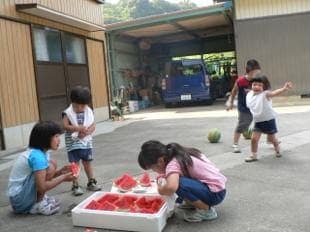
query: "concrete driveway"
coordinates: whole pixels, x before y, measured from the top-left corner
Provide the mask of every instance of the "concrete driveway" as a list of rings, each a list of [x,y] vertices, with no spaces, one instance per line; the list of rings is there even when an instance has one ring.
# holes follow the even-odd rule
[[[177,210],[175,216],[168,220],[165,232],[179,231],[238,232],[250,231],[257,232],[291,232],[309,232],[310,210],[310,189],[309,182],[310,158],[309,154],[310,146],[310,104],[299,105],[300,101],[289,105],[285,101],[275,105],[282,106],[275,108],[278,113],[278,126],[283,158],[275,158],[273,150],[265,141],[265,136],[262,137],[262,143],[259,148],[259,161],[254,163],[244,163],[244,157],[249,154],[249,140],[241,140],[242,153],[236,154],[231,152],[232,133],[237,120],[237,111],[226,112],[222,102],[218,102],[211,106],[198,106],[171,108],[167,109],[156,107],[133,114],[127,115],[125,121],[117,122],[104,122],[98,125],[97,134],[94,138],[95,144],[94,148],[95,158],[94,166],[97,178],[105,191],[109,191],[113,180],[125,172],[138,175],[144,172],[139,167],[136,161],[140,145],[145,141],[151,139],[156,139],[166,143],[174,141],[184,145],[197,147],[208,156],[222,171],[228,177],[226,198],[222,204],[216,207],[219,216],[217,220],[193,224],[184,222],[182,218],[182,211]],[[72,226],[70,209],[92,193],[88,192],[80,197],[72,197],[70,190],[71,185],[67,183],[61,185],[49,193],[62,200],[62,212],[52,216],[13,215],[11,211],[5,192],[12,159],[17,156],[13,154],[0,157],[0,232],[23,231],[84,231],[85,228]],[[207,142],[207,134],[210,129],[215,127],[221,129],[222,137],[219,143],[211,144]],[[61,149],[52,155],[58,160],[60,166],[67,162],[65,150]],[[84,172],[81,176],[81,185],[86,186],[86,178]],[[96,231],[109,231],[98,229]]]

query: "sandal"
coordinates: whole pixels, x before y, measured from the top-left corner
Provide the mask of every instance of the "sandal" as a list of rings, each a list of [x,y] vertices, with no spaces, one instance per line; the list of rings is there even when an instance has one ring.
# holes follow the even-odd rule
[[[245,162],[253,162],[258,160],[256,156],[250,155],[252,156],[250,156],[245,159]]]

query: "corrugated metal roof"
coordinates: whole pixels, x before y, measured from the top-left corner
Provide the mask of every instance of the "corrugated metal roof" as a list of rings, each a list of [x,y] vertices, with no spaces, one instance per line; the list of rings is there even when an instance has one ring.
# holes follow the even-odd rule
[[[162,43],[198,38],[202,38],[222,34],[232,33],[232,2],[230,1],[223,3],[219,3],[205,7],[179,11],[136,19],[128,21],[105,25],[106,31],[108,33],[127,36],[138,39],[139,38],[146,38],[152,40],[151,42],[160,39]]]

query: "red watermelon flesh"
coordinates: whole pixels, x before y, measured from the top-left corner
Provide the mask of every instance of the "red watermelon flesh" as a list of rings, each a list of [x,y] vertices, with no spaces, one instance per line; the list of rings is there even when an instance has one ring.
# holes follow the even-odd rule
[[[149,199],[148,201],[145,197],[144,197],[140,198],[140,199],[136,201],[136,205],[140,208],[150,208],[152,203]]]
[[[121,197],[117,194],[109,193],[110,194],[106,194],[102,197],[97,200],[100,204],[101,204],[107,201],[107,202],[112,203],[113,203],[119,199]]]
[[[127,201],[128,203],[133,204],[138,198],[134,196],[123,196],[123,199]]]
[[[78,177],[80,172],[80,168],[78,164],[74,162],[71,162],[70,165],[71,172],[73,173],[73,176]]]
[[[121,182],[128,178],[133,178],[133,177],[126,173],[124,174],[120,177],[115,180],[114,182],[116,186],[118,186],[122,183]]]
[[[137,181],[132,177],[127,175],[123,178],[122,177],[122,181],[118,182],[119,184],[117,185],[120,190],[123,191],[130,191],[131,189],[137,185]]]
[[[132,204],[131,202],[128,202],[124,197],[120,199],[115,202],[114,204],[121,209],[129,209]]]
[[[99,208],[100,210],[111,211],[115,211],[117,208],[117,206],[107,201],[106,201],[102,203]]]
[[[129,191],[138,184],[137,183],[135,180],[127,179],[125,180],[118,186],[121,191]]]
[[[129,212],[133,213],[137,213],[138,212],[136,207],[134,206],[130,206],[129,208]]]
[[[84,208],[87,209],[91,209],[96,210],[100,208],[101,207],[101,203],[100,205],[97,201],[93,200]]]
[[[139,181],[140,185],[144,187],[148,187],[151,186],[151,179],[148,173],[146,172],[144,172],[144,173],[140,180]]]

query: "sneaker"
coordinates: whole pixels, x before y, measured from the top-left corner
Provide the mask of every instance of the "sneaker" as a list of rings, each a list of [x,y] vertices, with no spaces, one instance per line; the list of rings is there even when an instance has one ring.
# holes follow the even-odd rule
[[[245,162],[251,162],[258,161],[257,156],[252,154],[253,155],[251,155],[245,159]]]
[[[276,152],[276,155],[274,155],[278,158],[282,157],[281,153],[280,152]]]
[[[241,151],[238,145],[239,144],[234,144],[232,145],[233,151],[233,153],[241,153]]]
[[[84,194],[84,192],[80,186],[78,185],[73,185],[72,188],[72,194],[75,196],[79,196]]]
[[[217,218],[217,213],[213,207],[209,207],[211,208],[207,210],[201,209],[197,209],[192,213],[188,213],[188,212],[184,214],[184,220],[188,222],[200,222],[204,220],[213,220]]]
[[[55,198],[56,197],[50,196],[49,196],[45,194],[43,199],[44,199],[49,203],[54,204],[56,206],[60,206],[60,200]]]
[[[91,191],[97,191],[101,190],[101,187],[97,185],[97,181],[95,179],[91,178],[87,184],[87,189]]]
[[[32,214],[41,214],[47,216],[57,213],[60,209],[60,207],[48,202],[46,198],[43,198],[41,201],[34,204],[29,213]]]
[[[185,201],[177,206],[179,207],[177,208],[187,210],[191,210],[195,209],[195,206],[188,202]]]

